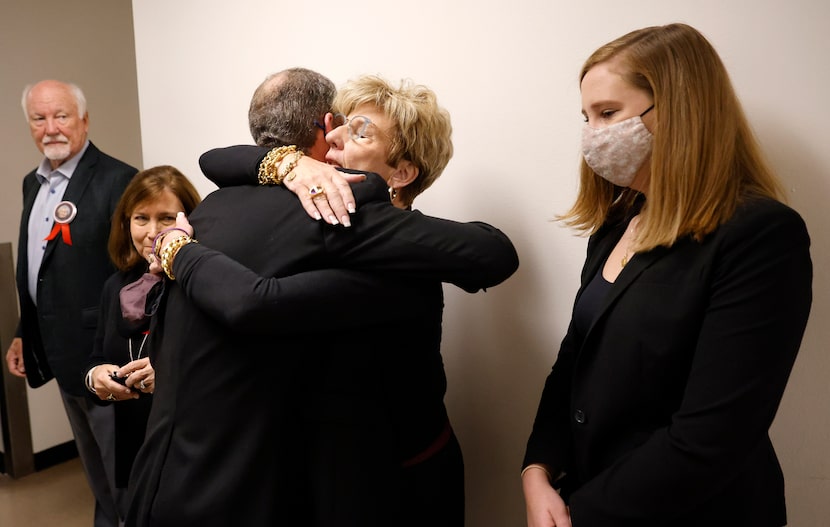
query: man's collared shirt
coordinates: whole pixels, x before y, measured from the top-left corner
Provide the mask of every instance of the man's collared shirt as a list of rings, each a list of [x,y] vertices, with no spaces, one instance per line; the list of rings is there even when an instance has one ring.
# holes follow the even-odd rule
[[[48,242],[44,240],[51,232],[54,222],[54,214],[57,204],[63,201],[64,193],[73,174],[89,145],[88,139],[81,150],[74,156],[65,161],[56,169],[52,170],[50,162],[45,157],[35,173],[40,186],[30,214],[28,225],[28,245],[27,249],[28,261],[28,282],[29,292],[33,302],[37,305],[37,287],[39,271]],[[62,241],[57,239],[57,244]]]

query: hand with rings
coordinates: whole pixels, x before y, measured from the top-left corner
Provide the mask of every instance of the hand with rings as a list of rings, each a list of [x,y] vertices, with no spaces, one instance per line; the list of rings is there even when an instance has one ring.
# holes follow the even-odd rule
[[[349,183],[357,183],[365,180],[365,175],[342,173],[332,166],[315,160],[308,156],[304,156],[299,159],[296,167],[292,172],[293,178],[283,180],[283,186],[296,194],[301,201],[304,208],[309,215],[318,220],[325,218],[328,223],[333,225],[342,224],[347,227],[351,226],[350,215],[356,211],[354,198]]]
[[[308,192],[312,200],[322,199],[325,198],[325,189],[318,185],[316,185],[310,188],[309,188]]]
[[[130,372],[126,385],[136,391],[150,394],[154,392],[155,384],[154,386],[155,372],[147,357],[143,357],[130,362],[121,367],[121,370]]]
[[[125,385],[129,380],[128,373],[118,366],[114,364],[101,364],[94,367],[91,376],[91,383],[96,395],[102,400],[111,402],[138,398],[139,394],[135,392]],[[113,373],[117,373],[116,378],[113,378]]]

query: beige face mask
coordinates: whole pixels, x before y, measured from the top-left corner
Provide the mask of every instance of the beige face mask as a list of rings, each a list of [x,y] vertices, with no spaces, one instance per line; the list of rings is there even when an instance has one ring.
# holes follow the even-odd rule
[[[594,172],[615,185],[623,187],[628,187],[651,152],[653,137],[642,121],[642,117],[655,107],[653,105],[639,115],[601,129],[592,128],[586,122],[582,134],[582,153],[587,164]]]

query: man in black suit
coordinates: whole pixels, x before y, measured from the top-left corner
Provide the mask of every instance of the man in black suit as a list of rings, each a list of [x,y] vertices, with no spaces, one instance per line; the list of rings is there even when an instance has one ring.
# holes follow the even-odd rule
[[[23,203],[17,259],[17,286],[21,311],[19,327],[5,358],[11,374],[26,378],[34,389],[56,377],[78,450],[96,501],[95,527],[117,526],[119,521],[118,497],[114,483],[114,443],[112,406],[98,406],[84,393],[83,370],[91,350],[96,328],[102,284],[115,270],[108,258],[107,245],[112,214],[123,191],[138,170],[101,152],[87,138],[89,121],[84,94],[77,86],[53,80],[45,80],[24,89],[22,103],[35,144],[45,157],[39,166],[23,179]]]
[[[151,347],[158,383],[145,441],[133,468],[134,495],[127,520],[127,526],[220,525],[353,525],[351,518],[362,518],[361,525],[403,524],[389,514],[398,511],[399,482],[371,476],[400,472],[401,459],[406,459],[393,417],[414,424],[427,445],[445,426],[443,395],[445,380],[438,350],[442,301],[440,280],[410,280],[388,274],[414,268],[423,279],[431,269],[471,291],[497,284],[515,271],[517,256],[507,236],[487,224],[444,221],[392,207],[386,183],[375,173],[353,188],[360,208],[348,229],[312,220],[303,212],[298,198],[282,186],[238,186],[223,188],[209,195],[190,217],[200,243],[184,246],[175,257],[176,272],[162,317],[164,328],[160,345]],[[312,156],[326,138],[313,124],[322,122],[334,96],[333,85],[329,98],[321,97],[290,117],[313,138],[305,144],[297,134],[279,134],[269,146],[296,143]],[[285,88],[302,78],[313,84],[326,84],[325,79],[304,70],[284,74],[268,93],[276,101],[284,94],[308,94],[317,90]],[[392,395],[411,382],[430,393],[416,403]],[[419,417],[425,406],[437,407],[433,422]],[[281,277],[310,270],[274,284],[252,276]],[[188,284],[197,272],[210,282],[193,288]],[[324,497],[331,481],[338,481],[338,497]],[[241,293],[243,302],[231,300]]]

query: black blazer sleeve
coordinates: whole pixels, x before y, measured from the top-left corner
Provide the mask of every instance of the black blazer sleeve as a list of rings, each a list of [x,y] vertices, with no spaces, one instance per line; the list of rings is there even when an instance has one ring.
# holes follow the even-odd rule
[[[460,222],[428,216],[416,211],[403,210],[392,206],[386,197],[385,201],[365,204],[353,218],[351,229],[325,229],[325,245],[332,258],[332,266],[362,270],[376,270],[397,275],[451,283],[470,293],[497,285],[513,274],[519,265],[518,256],[512,242],[501,230],[482,222]],[[368,174],[366,181],[355,184],[356,196],[371,185],[383,186],[381,193],[386,194],[384,182],[377,174]]]
[[[105,336],[110,324],[115,324],[110,320],[109,313],[110,313],[109,306],[113,294],[117,294],[117,289],[115,289],[114,282],[117,278],[117,272],[104,283],[99,311],[98,322],[91,352],[86,366],[83,371],[83,382],[86,387],[86,374],[94,367],[103,364],[111,363],[105,356],[104,350]],[[94,403],[100,406],[105,406],[112,403],[103,401],[94,393],[87,391],[87,394]]]
[[[217,148],[206,152],[200,156],[199,164],[205,176],[219,187],[243,185],[258,185],[259,164],[271,148],[248,145],[237,145],[223,148]]]
[[[510,240],[500,231],[484,223],[461,223],[427,217],[417,212],[404,211],[383,203],[376,207],[367,207],[365,214],[370,221],[356,223],[354,229],[345,230],[324,228],[330,265],[338,269],[314,270],[285,277],[261,277],[223,254],[200,244],[190,244],[179,250],[173,263],[173,275],[190,299],[214,318],[238,330],[274,332],[273,321],[281,320],[279,331],[304,331],[313,328],[315,323],[302,315],[310,310],[320,319],[331,318],[338,327],[348,327],[362,320],[364,311],[378,305],[399,303],[402,289],[416,291],[421,281],[445,281],[456,283],[471,292],[499,283],[511,275],[518,266],[518,259]],[[401,316],[400,311],[377,314],[376,321],[385,317]],[[396,281],[396,287],[388,287],[381,275]]]
[[[375,174],[366,173],[367,180],[352,185],[356,200],[363,205],[354,218],[355,228],[343,230],[329,230],[327,235],[332,247],[352,247],[341,252],[346,262],[336,266],[367,270],[378,270],[450,283],[470,292],[497,285],[510,276],[518,268],[518,256],[512,243],[504,233],[486,223],[478,222],[461,223],[449,220],[426,216],[417,211],[404,211],[389,205],[382,179]],[[258,165],[269,149],[264,147],[239,145],[211,150],[201,156],[200,165],[206,176],[221,187],[257,183]],[[360,216],[370,216],[362,222]]]
[[[112,276],[104,285],[104,289],[101,296],[101,302],[99,310],[98,321],[94,340],[88,363],[85,369],[86,373],[91,368],[97,365],[107,363],[104,352],[105,331],[109,323],[109,313],[108,306],[113,293],[111,285],[112,281]]]
[[[195,305],[219,322],[237,331],[256,334],[267,333],[293,334],[320,329],[322,321],[326,330],[348,329],[370,320],[374,323],[393,321],[403,316],[415,316],[421,308],[420,303],[400,303],[409,291],[414,296],[422,286],[419,280],[403,281],[380,274],[338,269],[315,270],[281,278],[263,278],[224,254],[199,244],[191,244],[181,248],[174,261],[174,275],[178,284]],[[376,309],[381,305],[400,305],[400,310]]]
[[[552,476],[557,482],[556,487],[567,483],[568,479],[560,479],[560,476],[566,476],[572,472],[571,461],[573,455],[569,423],[571,410],[569,404],[572,375],[577,353],[573,341],[573,332],[570,327],[562,343],[555,363],[546,380],[522,466],[523,468],[534,463],[547,465]]]

